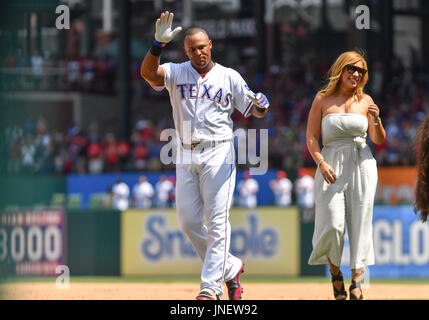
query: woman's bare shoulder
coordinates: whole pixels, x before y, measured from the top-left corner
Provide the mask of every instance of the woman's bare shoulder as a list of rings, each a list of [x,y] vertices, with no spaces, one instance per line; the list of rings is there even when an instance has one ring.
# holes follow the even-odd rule
[[[318,92],[314,98],[313,103],[319,104],[324,102],[326,99],[327,98],[325,94],[320,92]]]
[[[371,96],[365,93],[363,95],[363,100],[369,104],[374,104],[374,102]]]

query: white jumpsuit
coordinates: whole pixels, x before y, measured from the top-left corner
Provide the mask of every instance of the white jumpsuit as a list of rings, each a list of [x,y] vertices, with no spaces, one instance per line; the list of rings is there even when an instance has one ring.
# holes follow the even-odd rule
[[[316,171],[315,184],[315,227],[312,241],[313,250],[309,260],[309,265],[328,264],[328,257],[334,265],[340,266],[344,242],[345,225],[347,225],[350,247],[350,269],[358,269],[374,264],[374,255],[372,231],[372,225],[373,207],[378,177],[376,162],[366,142],[366,134],[368,127],[368,119],[363,115],[351,113],[329,114],[322,119],[321,129],[323,148],[321,152],[325,160],[333,169],[337,178],[335,183],[329,184],[324,180],[319,170]]]

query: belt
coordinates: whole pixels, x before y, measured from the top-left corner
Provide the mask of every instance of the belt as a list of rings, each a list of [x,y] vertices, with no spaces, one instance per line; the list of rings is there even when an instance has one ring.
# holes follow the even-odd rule
[[[367,146],[366,141],[366,136],[355,136],[357,137],[346,138],[333,141],[325,144],[324,146],[327,147],[332,147],[338,149],[350,147],[352,148],[353,155],[353,159],[355,163],[361,159],[361,150],[365,148]]]
[[[186,144],[182,143],[182,147],[185,149],[194,151],[197,147],[202,149],[205,148],[213,148],[220,144],[224,143],[231,140],[224,140],[212,141],[204,140],[202,141],[197,141],[193,142],[190,144]]]

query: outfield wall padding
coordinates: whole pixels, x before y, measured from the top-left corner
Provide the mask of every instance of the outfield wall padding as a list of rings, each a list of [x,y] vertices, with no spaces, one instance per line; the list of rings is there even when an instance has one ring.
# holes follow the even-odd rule
[[[117,210],[95,209],[93,210],[67,210],[67,264],[70,270],[70,276],[120,276],[120,226],[121,212]]]
[[[24,176],[6,176],[0,176],[0,208],[4,208],[9,206],[28,207],[32,207],[36,205],[41,205],[48,206],[51,202],[53,193],[66,193],[66,177],[56,176],[42,176],[38,175],[30,176],[32,175]]]

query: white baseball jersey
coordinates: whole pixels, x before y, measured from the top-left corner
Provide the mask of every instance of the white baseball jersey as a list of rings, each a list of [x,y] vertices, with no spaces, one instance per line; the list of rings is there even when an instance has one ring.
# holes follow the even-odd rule
[[[173,188],[173,184],[172,182],[168,180],[163,180],[165,181],[161,181],[157,182],[156,187],[155,185],[157,200],[157,206],[160,207],[166,207],[168,204],[169,193]]]
[[[179,226],[190,241],[203,262],[201,277],[201,289],[211,288],[219,295],[223,294],[223,281],[234,279],[242,265],[242,261],[229,253],[230,235],[229,210],[232,202],[235,185],[235,155],[233,143],[233,123],[231,116],[235,108],[247,118],[250,114],[252,103],[247,94],[253,94],[241,76],[235,71],[216,63],[208,73],[202,76],[194,69],[190,61],[182,63],[166,63],[161,65],[165,74],[164,87],[155,89],[159,90],[165,87],[169,93],[176,130],[182,143],[176,143],[184,154],[191,155],[192,163],[176,161],[176,204]],[[221,142],[208,148],[191,150],[181,146],[204,140]]]
[[[147,181],[145,181],[141,183],[137,183],[133,188],[134,206],[138,208],[150,208],[152,204],[151,198],[153,197],[154,193],[154,189],[152,185]]]
[[[247,118],[253,102],[246,96],[249,93],[253,94],[239,73],[231,68],[227,68],[217,63],[214,66],[203,78],[192,66],[190,61],[179,64],[171,63],[167,63],[160,65],[164,69],[165,77],[165,86],[170,94],[170,99],[173,109],[173,116],[176,129],[179,133],[180,137],[184,143],[189,143],[193,141],[210,140],[215,141],[233,139],[233,123],[231,119],[231,115],[235,109],[239,110]]]
[[[246,207],[249,208],[255,208],[257,205],[257,197],[256,195],[259,190],[259,186],[257,181],[252,178],[251,178],[240,181],[238,186],[239,196],[240,206]]]
[[[296,188],[297,202],[299,206],[306,208],[310,208],[314,206],[314,180],[311,176],[307,175],[304,176],[296,180]]]
[[[292,198],[292,192],[293,186],[292,182],[288,179],[287,178],[283,178],[279,180],[273,180],[271,184],[270,185],[273,191],[274,192],[276,205],[284,207],[284,206],[288,206],[291,204]]]
[[[129,188],[126,184],[122,182],[123,183],[115,184],[112,189],[113,197],[113,207],[116,209],[123,211],[123,210],[127,210],[129,205],[129,198],[130,192]]]

